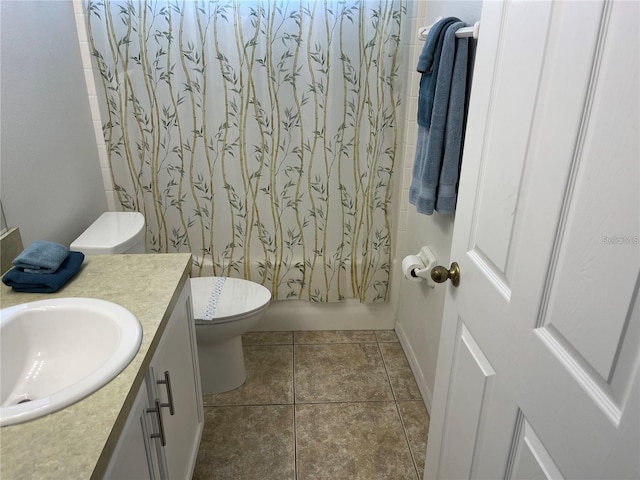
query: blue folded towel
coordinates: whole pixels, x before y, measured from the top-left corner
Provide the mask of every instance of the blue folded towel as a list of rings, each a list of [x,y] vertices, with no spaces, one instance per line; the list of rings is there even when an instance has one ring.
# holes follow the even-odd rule
[[[45,241],[34,241],[13,260],[13,265],[27,273],[38,274],[50,274],[56,271],[67,257],[69,252],[68,248],[63,245],[57,243]]]
[[[2,279],[3,283],[11,287],[15,291],[19,292],[38,293],[53,293],[59,290],[63,286],[79,271],[84,259],[84,254],[81,252],[70,251],[65,259],[55,273],[47,274],[37,273],[39,274],[29,273],[25,272],[17,268],[13,268],[6,273]]]

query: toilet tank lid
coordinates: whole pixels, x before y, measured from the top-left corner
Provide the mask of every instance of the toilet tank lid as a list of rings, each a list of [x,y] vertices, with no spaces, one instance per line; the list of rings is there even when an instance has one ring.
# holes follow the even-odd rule
[[[104,253],[119,253],[127,250],[140,241],[144,230],[144,216],[138,212],[105,212],[88,227],[70,246],[70,250],[78,250],[82,251],[93,250],[104,251]]]
[[[251,313],[266,307],[271,299],[271,293],[266,287],[248,280],[233,278],[226,278],[218,299],[217,307],[213,316],[212,323],[222,323]],[[199,320],[203,319],[206,306],[211,296],[216,280],[220,277],[195,277],[190,279],[194,319]]]

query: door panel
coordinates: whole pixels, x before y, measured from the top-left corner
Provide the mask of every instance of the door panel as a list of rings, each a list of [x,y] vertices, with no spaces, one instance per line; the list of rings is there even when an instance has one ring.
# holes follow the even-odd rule
[[[599,47],[593,60],[581,131],[575,143],[572,169],[573,177],[565,198],[559,238],[555,247],[558,259],[551,274],[548,306],[543,323],[546,327],[553,326],[552,334],[558,336],[559,343],[568,344],[580,357],[586,371],[593,369],[605,384],[612,378],[614,364],[629,317],[629,311],[639,271],[638,262],[629,262],[628,242],[638,241],[632,236],[639,230],[640,216],[629,215],[629,209],[638,211],[638,180],[640,176],[640,162],[625,162],[619,160],[637,155],[637,142],[627,140],[625,136],[638,134],[638,64],[628,60],[639,56],[638,43],[628,40],[625,30],[611,26],[622,22],[623,10],[607,7],[603,12],[603,21]],[[614,118],[624,119],[626,126],[610,120]],[[622,49],[613,46],[625,43],[631,44]]]
[[[443,436],[445,444],[445,454],[441,461],[441,469],[453,478],[466,478],[470,475],[473,458],[473,446],[475,442],[480,424],[481,412],[485,395],[489,396],[495,374],[494,370],[462,321],[459,319],[458,332],[454,356],[454,378],[451,379],[448,405]],[[465,453],[460,455],[459,450]]]
[[[526,2],[505,4],[503,15],[512,21],[503,23],[504,27],[500,32],[500,42],[510,46],[498,51],[492,85],[492,103],[486,119],[487,141],[482,147],[482,166],[478,180],[478,196],[475,205],[473,231],[469,248],[484,265],[487,274],[503,283],[508,291],[507,269],[509,249],[511,243],[518,195],[518,184],[511,180],[520,178],[524,164],[524,153],[538,89],[537,79],[544,52],[544,43],[533,43],[528,40],[531,36],[544,38],[551,8],[534,8]],[[501,135],[505,118],[512,119],[509,135]],[[526,64],[517,60],[525,56],[530,60]],[[509,94],[503,94],[505,89],[509,90]]]
[[[512,458],[509,464],[505,478],[508,479],[527,480],[532,479],[548,479],[559,480],[563,478],[550,456],[533,430],[531,426],[524,418],[521,411],[519,413],[517,427],[512,448]]]

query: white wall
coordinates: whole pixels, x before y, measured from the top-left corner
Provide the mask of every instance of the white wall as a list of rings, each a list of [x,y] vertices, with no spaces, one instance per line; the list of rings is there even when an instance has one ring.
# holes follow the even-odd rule
[[[38,239],[68,244],[107,208],[87,90],[85,83],[72,2],[68,1],[19,1],[1,0],[0,4],[1,40],[0,68],[1,142],[0,161],[1,185],[0,194],[8,225],[19,226],[25,246]]]
[[[408,194],[415,151],[417,131],[417,96],[420,77],[414,68],[424,43],[417,39],[417,28],[430,25],[440,16],[455,16],[471,25],[480,19],[482,0],[422,1],[409,2],[408,17],[411,35],[404,48],[411,52],[407,73],[408,81],[405,99],[408,104],[404,141],[401,152],[404,163],[401,197],[397,203],[399,210],[399,222],[396,259],[397,266],[404,256],[417,253],[423,245],[428,245],[437,257],[439,264],[449,266],[454,215],[442,215],[435,213],[430,216],[418,214],[413,206],[408,204]],[[429,410],[434,385],[445,290],[446,286],[440,284],[433,289],[427,286],[426,282],[416,283],[402,279],[402,274],[397,268],[394,279],[399,288],[399,294],[396,329],[420,387],[425,402]]]

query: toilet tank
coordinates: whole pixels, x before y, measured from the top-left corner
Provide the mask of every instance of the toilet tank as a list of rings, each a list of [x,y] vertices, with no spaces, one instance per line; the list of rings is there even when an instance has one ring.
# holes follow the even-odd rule
[[[102,255],[132,253],[145,253],[144,244],[144,228],[145,224],[143,215],[138,212],[105,212],[78,237],[70,246],[70,250],[79,251],[87,255]]]

